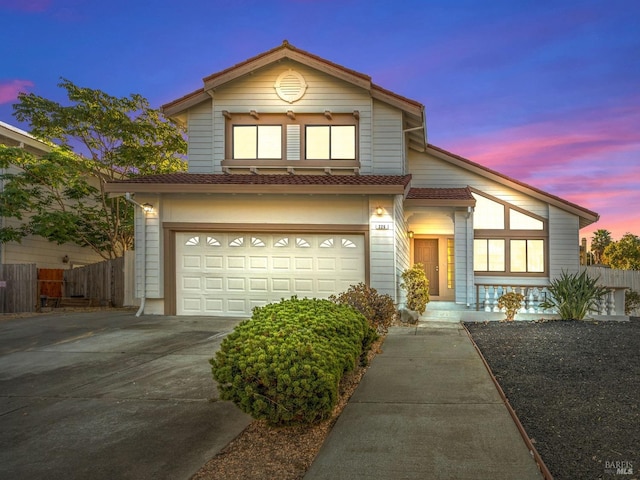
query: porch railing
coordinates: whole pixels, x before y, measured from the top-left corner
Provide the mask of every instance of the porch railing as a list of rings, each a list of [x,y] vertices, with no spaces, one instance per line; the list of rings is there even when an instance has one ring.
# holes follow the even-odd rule
[[[502,312],[498,305],[498,300],[504,294],[512,291],[523,295],[525,299],[521,308],[517,313],[542,313],[545,311],[540,308],[540,304],[546,299],[548,292],[546,286],[516,285],[477,284],[476,284],[476,310],[488,312]]]
[[[524,297],[524,301],[521,309],[516,313],[543,314],[541,313],[553,314],[558,312],[551,310],[545,310],[540,307],[540,304],[545,301],[549,293],[547,286],[517,285],[476,284],[476,311],[495,312],[499,312],[503,311],[498,306],[498,299],[504,294],[512,291],[517,293],[521,293]],[[607,294],[601,298],[598,308],[598,312],[590,312],[600,315],[624,315],[624,295],[626,288],[618,287],[607,287]]]

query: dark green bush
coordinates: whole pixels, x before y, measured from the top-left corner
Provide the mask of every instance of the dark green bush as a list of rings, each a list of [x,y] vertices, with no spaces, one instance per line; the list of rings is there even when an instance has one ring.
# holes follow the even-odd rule
[[[327,300],[293,298],[254,309],[252,319],[242,322],[223,342],[214,359],[210,359],[213,377],[218,382],[221,399],[233,401],[238,407],[255,418],[264,420],[273,425],[289,425],[313,423],[327,418],[337,403],[339,382],[344,373],[354,368],[358,360],[374,339],[375,333],[361,314],[349,306],[336,304]]]
[[[389,295],[379,294],[376,289],[370,287],[363,283],[350,286],[348,290],[342,293],[337,296],[333,295],[328,298],[335,303],[350,305],[364,315],[369,321],[371,326],[380,334],[385,334],[392,323],[394,318],[398,314],[392,299]]]

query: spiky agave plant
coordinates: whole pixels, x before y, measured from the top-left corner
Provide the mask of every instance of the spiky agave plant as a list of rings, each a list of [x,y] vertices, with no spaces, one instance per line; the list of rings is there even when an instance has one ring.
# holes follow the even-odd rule
[[[586,271],[570,274],[562,270],[561,275],[552,281],[548,289],[550,293],[550,297],[546,299],[540,305],[543,309],[556,310],[563,320],[567,320],[571,319],[580,320],[584,319],[588,312],[598,312],[600,299],[606,295],[608,290],[604,287],[596,285],[599,277],[593,278],[587,275]]]

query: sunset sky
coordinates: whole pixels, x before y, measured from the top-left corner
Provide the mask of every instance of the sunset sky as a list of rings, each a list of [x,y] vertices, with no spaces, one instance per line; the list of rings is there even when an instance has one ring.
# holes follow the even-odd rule
[[[273,0],[107,0],[0,0],[1,36],[0,91],[0,121],[30,130],[11,115],[19,91],[31,92],[64,103],[64,91],[57,86],[62,76],[81,86],[99,89],[117,97],[139,92],[156,108],[202,86],[202,78],[288,41],[295,46],[372,77],[374,83],[426,105],[428,142],[599,213],[601,221],[581,231],[581,236],[590,239],[596,229],[608,229],[616,241],[627,231],[640,236],[640,0],[406,0]]]

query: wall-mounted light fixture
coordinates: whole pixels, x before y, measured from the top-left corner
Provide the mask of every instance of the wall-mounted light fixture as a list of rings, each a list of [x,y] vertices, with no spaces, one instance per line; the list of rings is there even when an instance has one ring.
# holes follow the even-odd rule
[[[145,213],[152,213],[154,209],[153,210],[153,205],[149,203],[146,203],[142,204],[142,209],[143,209]]]
[[[70,259],[68,255],[64,255],[62,259],[62,263],[67,264],[69,263]]]
[[[408,233],[407,234],[408,238],[414,238],[414,232],[410,230],[406,232]]]
[[[376,215],[380,216],[384,213],[384,209],[380,206],[377,206],[375,210]]]

